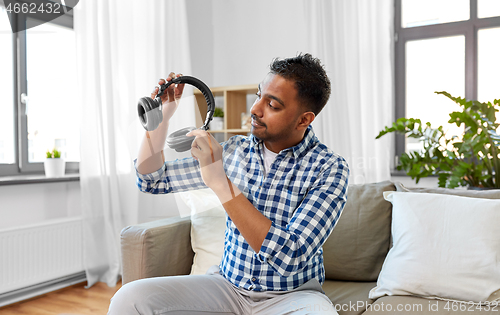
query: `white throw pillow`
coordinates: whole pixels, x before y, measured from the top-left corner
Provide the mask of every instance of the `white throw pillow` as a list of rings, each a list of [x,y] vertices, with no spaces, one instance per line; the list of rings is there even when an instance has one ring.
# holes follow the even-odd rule
[[[198,190],[180,193],[182,199],[191,208],[191,242],[192,248],[195,254],[194,256],[191,274],[205,274],[211,266],[220,264],[224,248],[226,214],[224,208],[215,194],[211,189],[201,189]]]
[[[471,198],[448,195],[401,192],[384,192],[384,197],[393,204],[392,225],[392,234],[394,243],[385,260],[375,288],[370,291],[369,298],[374,299],[387,295],[413,295],[430,298],[446,299],[480,303],[485,303],[500,299],[500,236],[500,200]]]

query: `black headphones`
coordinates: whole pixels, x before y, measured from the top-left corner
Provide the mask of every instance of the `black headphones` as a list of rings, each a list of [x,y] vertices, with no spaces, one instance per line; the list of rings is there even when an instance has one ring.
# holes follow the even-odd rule
[[[185,83],[193,86],[199,89],[204,96],[207,103],[207,115],[204,124],[200,129],[205,130],[209,129],[208,125],[212,119],[215,108],[215,104],[214,97],[208,86],[200,80],[194,77],[188,76],[181,76],[170,81],[165,84],[161,85],[159,91],[154,100],[149,97],[144,97],[138,100],[138,113],[142,126],[148,131],[155,130],[163,120],[162,109],[162,102],[160,97],[171,84],[181,84]],[[195,137],[187,137],[185,134],[197,128],[195,127],[186,127],[172,133],[168,136],[166,141],[168,146],[178,152],[190,150],[191,144]]]

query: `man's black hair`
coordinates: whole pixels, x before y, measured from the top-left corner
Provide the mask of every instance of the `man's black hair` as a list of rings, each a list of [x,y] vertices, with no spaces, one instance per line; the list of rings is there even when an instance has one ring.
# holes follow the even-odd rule
[[[300,54],[295,57],[283,59],[276,58],[270,65],[270,73],[280,76],[288,80],[294,81],[299,99],[303,102],[308,111],[312,111],[317,116],[326,104],[331,94],[331,85],[328,77],[320,60],[307,53],[305,54]]]

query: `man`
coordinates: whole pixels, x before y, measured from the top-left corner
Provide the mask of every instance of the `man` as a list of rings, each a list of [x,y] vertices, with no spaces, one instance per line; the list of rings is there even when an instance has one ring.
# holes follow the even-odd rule
[[[225,249],[220,266],[214,266],[204,275],[182,276],[145,279],[132,282],[121,288],[112,300],[109,314],[254,314],[337,314],[321,288],[324,278],[322,247],[339,219],[347,198],[348,166],[344,159],[330,150],[315,137],[311,124],[325,105],[330,95],[330,82],[319,60],[308,54],[301,54],[295,57],[282,60],[275,59],[270,66],[270,72],[260,84],[256,100],[251,109],[252,125],[250,137],[235,136],[220,145],[209,133],[202,130],[194,130],[187,135],[195,137],[191,150],[192,158],[167,162],[163,162],[162,151],[169,120],[182,93],[183,86],[171,87],[164,99],[164,121],[156,130],[146,135],[136,163],[139,189],[151,193],[173,193],[190,189],[211,188],[220,200],[227,214]],[[171,74],[167,81],[176,76]]]

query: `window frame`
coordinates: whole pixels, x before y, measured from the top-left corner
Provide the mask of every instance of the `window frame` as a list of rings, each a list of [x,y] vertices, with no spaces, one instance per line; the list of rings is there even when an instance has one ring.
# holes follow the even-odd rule
[[[27,52],[26,33],[25,26],[28,18],[28,14],[19,13],[11,15],[15,22],[22,31],[12,34],[12,50],[14,70],[13,73],[13,95],[14,129],[15,153],[14,151],[15,161],[13,164],[0,164],[0,176],[11,176],[33,174],[44,174],[44,169],[43,162],[34,162],[30,163],[28,157],[28,121],[26,113],[26,104],[21,102],[21,96],[23,93],[27,95]],[[57,25],[73,29],[73,10],[71,10],[54,20],[47,21],[46,16],[42,14],[29,15],[29,18],[43,21]],[[79,162],[66,162],[65,174],[79,173]],[[22,3],[26,1],[18,0],[16,2]],[[62,3],[55,1],[51,1],[55,3]],[[5,8],[5,5],[1,4],[0,5]]]
[[[461,35],[465,36],[465,99],[477,99],[478,83],[478,31],[484,29],[500,27],[500,16],[484,18],[478,18],[477,14],[478,0],[469,0],[470,10],[470,15],[469,20],[430,25],[419,26],[407,28],[402,28],[402,0],[395,0],[394,28],[395,32],[395,114],[394,121],[402,117],[406,117],[406,43],[409,41]],[[406,139],[404,135],[397,134],[395,138],[395,160],[393,174],[404,174],[394,168],[399,164],[398,159],[406,150]]]

